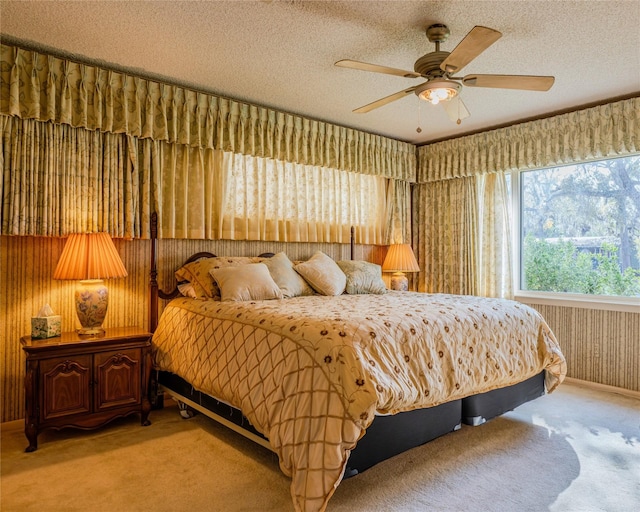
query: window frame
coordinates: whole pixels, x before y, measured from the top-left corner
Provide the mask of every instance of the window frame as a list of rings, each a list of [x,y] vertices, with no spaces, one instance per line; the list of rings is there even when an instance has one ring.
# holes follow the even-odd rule
[[[640,313],[640,298],[632,297],[582,294],[559,292],[550,292],[522,290],[523,269],[521,263],[521,203],[522,199],[521,176],[523,172],[533,171],[537,169],[524,169],[522,170],[511,170],[510,175],[510,193],[512,237],[512,273],[514,281],[514,300],[525,303],[590,309]]]

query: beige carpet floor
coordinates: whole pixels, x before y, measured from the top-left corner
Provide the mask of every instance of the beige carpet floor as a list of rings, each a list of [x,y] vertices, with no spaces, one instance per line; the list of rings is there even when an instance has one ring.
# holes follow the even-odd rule
[[[555,393],[538,399],[481,426],[464,428],[382,463],[357,476],[343,481],[330,501],[327,512],[474,511],[633,512],[640,510],[640,399],[582,386],[574,382],[563,384]],[[74,430],[46,431],[39,436],[39,450],[27,455],[22,421],[1,424],[1,451],[0,508],[3,512],[202,511],[292,511],[288,478],[281,473],[274,454],[201,415],[182,421],[175,406],[167,406],[164,410],[151,412],[152,426],[140,427],[137,417],[119,420],[99,430],[88,432]]]

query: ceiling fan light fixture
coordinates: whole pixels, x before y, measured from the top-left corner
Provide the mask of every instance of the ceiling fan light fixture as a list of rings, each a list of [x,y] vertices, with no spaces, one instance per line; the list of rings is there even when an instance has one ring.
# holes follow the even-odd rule
[[[415,94],[421,99],[429,102],[434,105],[436,105],[442,101],[448,101],[455,97],[459,92],[462,86],[458,83],[450,80],[441,79],[437,79],[425,83],[415,89]]]

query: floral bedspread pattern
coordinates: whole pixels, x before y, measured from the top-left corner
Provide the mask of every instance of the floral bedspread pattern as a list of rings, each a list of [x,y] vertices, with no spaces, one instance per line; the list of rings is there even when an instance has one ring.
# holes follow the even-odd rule
[[[292,477],[291,491],[296,511],[322,511],[342,478],[349,453],[377,413],[388,414],[430,406],[517,383],[546,369],[546,389],[550,392],[565,378],[566,364],[555,337],[541,316],[528,306],[509,300],[391,291],[383,295],[306,296],[282,300],[247,302],[225,302],[179,298],[166,306],[153,339],[156,366],[185,378],[198,389],[240,408],[257,430],[266,435],[279,458],[282,471]]]

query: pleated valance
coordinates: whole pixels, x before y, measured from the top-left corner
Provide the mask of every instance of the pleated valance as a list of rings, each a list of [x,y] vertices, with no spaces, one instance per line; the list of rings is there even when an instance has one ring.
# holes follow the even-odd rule
[[[569,113],[436,143],[418,148],[418,183],[425,183],[494,172],[547,167],[635,153],[640,151],[640,96]]]
[[[194,147],[208,148],[296,163],[320,166],[414,182],[416,175],[415,145],[238,101],[155,81],[100,67],[76,62],[2,43],[0,58],[0,114],[70,125],[76,127],[188,145]]]

